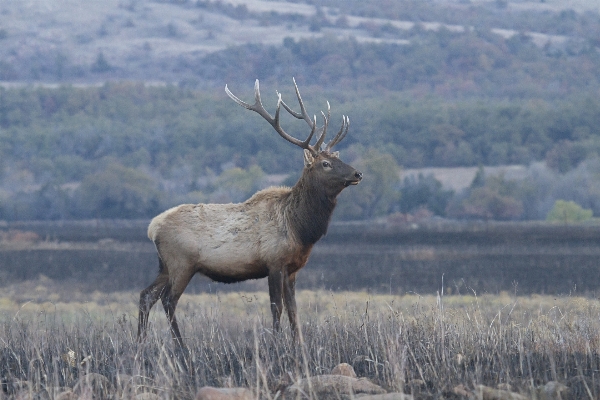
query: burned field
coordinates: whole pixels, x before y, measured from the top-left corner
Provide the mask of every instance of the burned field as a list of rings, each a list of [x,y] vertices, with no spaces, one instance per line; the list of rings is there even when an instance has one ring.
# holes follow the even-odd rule
[[[593,295],[600,287],[600,276],[597,272],[600,249],[600,226],[555,225],[520,223],[439,223],[419,226],[407,226],[335,224],[330,227],[329,232],[315,247],[307,265],[298,275],[299,289],[353,290],[390,294],[496,294],[505,291],[518,295],[541,294],[564,295]],[[109,291],[140,290],[150,283],[158,267],[155,248],[145,235],[147,221],[98,221],[14,223],[0,228],[0,280],[5,284],[37,278],[41,275],[54,280],[64,281],[87,290]],[[207,280],[196,276],[188,290],[195,292],[218,290],[248,290],[262,285],[258,281],[232,285],[212,284]]]
[[[181,300],[178,313],[184,341],[190,353],[193,368],[186,370],[178,363],[162,309],[152,311],[148,341],[141,347],[136,340],[138,292],[152,279],[157,267],[153,245],[144,242],[143,228],[129,222],[116,232],[132,231],[129,240],[109,233],[112,229],[80,223],[62,227],[63,236],[37,224],[5,227],[1,259],[2,287],[0,314],[2,323],[0,365],[3,395],[14,396],[25,388],[33,393],[84,392],[83,376],[104,377],[107,396],[129,398],[148,392],[162,398],[194,398],[199,386],[246,387],[261,398],[281,398],[289,386],[302,377],[328,374],[339,362],[351,364],[359,377],[365,377],[388,392],[411,393],[416,399],[461,398],[499,390],[532,398],[596,398],[600,395],[600,302],[595,299],[598,228],[582,227],[472,224],[459,226],[393,227],[332,226],[329,235],[316,247],[305,270],[299,276],[298,304],[305,348],[294,345],[287,322],[281,335],[272,334],[265,280],[239,285],[211,284],[198,278]],[[339,398],[351,398],[349,394],[339,393]]]

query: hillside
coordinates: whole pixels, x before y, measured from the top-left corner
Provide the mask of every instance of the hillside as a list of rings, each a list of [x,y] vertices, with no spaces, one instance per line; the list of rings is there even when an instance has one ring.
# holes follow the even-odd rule
[[[310,4],[257,0],[191,1],[108,0],[100,2],[83,2],[79,0],[40,3],[36,0],[3,3],[0,8],[0,79],[5,86],[25,82],[52,83],[56,82],[83,83],[103,82],[108,79],[184,83],[203,86],[207,84],[207,73],[199,63],[207,64],[206,56],[239,46],[254,44],[281,46],[285,40],[335,38],[339,40],[352,38],[361,43],[408,45],[423,41],[414,30],[464,33],[474,29],[485,29],[501,38],[508,40],[522,34],[540,47],[552,47],[559,50],[581,44],[592,38],[597,38],[599,5],[592,1],[547,1],[543,3],[531,1],[441,1],[424,3],[408,1],[397,2],[390,8],[378,2],[349,2],[345,5],[335,1],[325,1],[322,8]],[[223,78],[218,75],[209,81],[221,85]],[[381,18],[388,14],[395,18]]]

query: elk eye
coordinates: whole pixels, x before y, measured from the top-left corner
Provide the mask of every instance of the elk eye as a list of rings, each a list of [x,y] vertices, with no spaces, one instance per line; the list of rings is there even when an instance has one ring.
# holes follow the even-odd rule
[[[322,164],[323,167],[326,168],[331,168],[331,164],[327,161],[323,161]]]

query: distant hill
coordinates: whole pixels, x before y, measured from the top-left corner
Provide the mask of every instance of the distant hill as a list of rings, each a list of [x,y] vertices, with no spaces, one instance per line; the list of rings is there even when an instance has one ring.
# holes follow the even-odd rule
[[[303,3],[256,0],[195,1],[181,0],[162,1],[124,0],[40,2],[36,0],[4,2],[0,7],[0,81],[12,83],[51,83],[55,82],[86,83],[102,82],[108,79],[179,83],[195,86],[220,85],[225,77],[211,70],[220,71],[219,64],[205,57],[237,46],[252,45],[282,46],[285,40],[335,38],[339,40],[350,38],[362,43],[407,45],[422,41],[414,30],[464,32],[483,26],[495,35],[507,39],[523,34],[540,47],[574,48],[587,40],[586,35],[597,38],[599,5],[594,1],[575,0],[565,1],[441,1],[431,2],[397,1],[391,8],[378,1],[342,2],[333,0],[322,2],[323,7]],[[265,63],[282,62],[286,60],[262,59]],[[235,64],[247,62],[242,55]],[[585,24],[585,29],[577,29],[578,23]],[[574,16],[568,12],[581,13]]]

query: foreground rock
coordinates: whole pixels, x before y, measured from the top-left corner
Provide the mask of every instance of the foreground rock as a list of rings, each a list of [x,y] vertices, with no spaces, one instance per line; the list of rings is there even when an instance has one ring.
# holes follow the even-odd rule
[[[50,396],[45,389],[38,391],[34,391],[27,389],[21,389],[15,393],[14,397],[11,397],[15,400],[51,400]]]
[[[470,397],[471,397],[471,393],[463,384],[459,384],[452,389],[452,393],[458,396],[467,398]]]
[[[566,392],[568,391],[568,387],[565,385],[555,381],[550,381],[544,385],[537,388],[537,394],[539,400],[559,400],[565,398]]]
[[[414,400],[414,397],[412,395],[398,392],[383,394],[375,395],[370,395],[360,396],[359,399],[362,400]]]
[[[287,388],[284,393],[283,398],[287,400],[298,399],[310,399],[309,395],[311,388],[315,398],[322,399],[350,399],[357,395],[363,394],[370,395],[375,395],[386,394],[385,390],[379,386],[374,384],[365,378],[359,379],[341,375],[323,375],[302,379]]]
[[[158,396],[150,389],[155,385],[151,379],[139,375],[133,376],[125,374],[117,374],[116,384],[117,396],[122,399],[140,399],[144,398],[151,399],[155,396]]]
[[[73,400],[77,399],[77,396],[69,389],[70,390],[63,391],[58,394],[54,397],[54,400]]]
[[[482,385],[478,385],[475,389],[474,393],[476,399],[481,400],[528,400],[528,397],[522,395],[517,393],[506,390],[496,389]]]
[[[90,373],[81,377],[73,387],[73,393],[79,398],[104,399],[111,397],[115,391],[114,387],[110,381],[103,375],[96,373]]]
[[[154,393],[143,393],[136,395],[134,399],[137,400],[160,400],[161,398],[160,396]]]
[[[353,368],[350,364],[344,363],[340,363],[331,371],[331,375],[336,375],[347,376],[353,378],[357,378],[357,376]]]
[[[254,400],[254,396],[252,392],[248,389],[244,388],[216,388],[208,386],[204,386],[198,391],[196,396],[196,400]]]

